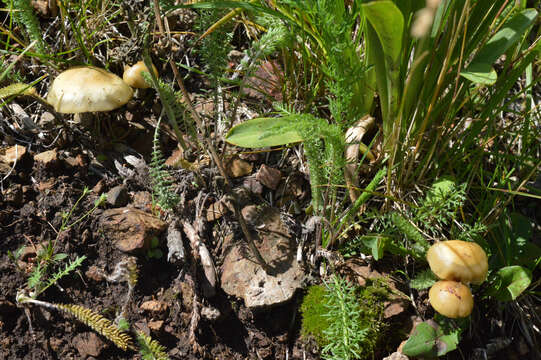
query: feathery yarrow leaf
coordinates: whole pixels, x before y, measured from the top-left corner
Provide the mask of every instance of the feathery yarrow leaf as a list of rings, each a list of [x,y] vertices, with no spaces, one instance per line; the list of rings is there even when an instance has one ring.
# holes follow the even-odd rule
[[[137,331],[137,338],[136,338],[140,348],[139,350],[144,360],[170,360],[166,353],[166,348],[157,341],[146,335],[142,331]]]
[[[133,349],[132,339],[128,334],[122,331],[109,320],[106,318],[90,309],[78,305],[68,304],[53,304],[59,309],[74,316],[79,320],[87,325],[97,332],[113,342],[118,347],[123,350],[127,350],[128,347]]]

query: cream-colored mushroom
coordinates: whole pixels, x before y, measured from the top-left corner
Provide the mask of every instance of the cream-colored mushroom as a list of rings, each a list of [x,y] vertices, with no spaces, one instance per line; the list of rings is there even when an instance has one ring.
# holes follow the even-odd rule
[[[429,292],[429,301],[433,308],[439,313],[450,318],[461,318],[469,316],[472,311],[474,303],[472,294],[468,286],[456,281],[442,280],[435,283],[431,288]]]
[[[140,88],[142,89],[151,87],[151,85],[146,82],[142,75],[143,71],[149,72],[147,67],[142,60],[132,66],[126,67],[123,74],[123,78],[124,82],[134,88]],[[157,78],[158,72],[156,67],[152,64],[153,71]]]
[[[49,90],[47,101],[58,113],[78,113],[108,111],[113,110],[127,103],[133,97],[133,89],[129,86],[118,76],[106,70],[94,67],[75,67],[62,72],[53,82]]]
[[[444,241],[439,242],[431,246],[426,255],[430,268],[438,278],[446,280],[453,280],[468,283],[480,284],[486,279],[488,268],[488,261],[487,256],[483,249],[476,243],[457,240]]]

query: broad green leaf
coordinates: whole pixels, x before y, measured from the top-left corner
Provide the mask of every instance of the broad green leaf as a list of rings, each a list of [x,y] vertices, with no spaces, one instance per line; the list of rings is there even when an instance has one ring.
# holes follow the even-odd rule
[[[252,148],[275,146],[283,145],[291,143],[299,142],[303,140],[291,123],[291,119],[283,118],[256,118],[233,127],[228,133],[224,139],[229,143],[238,146]]]
[[[370,235],[366,235],[361,237],[362,242],[367,248],[371,249],[371,253],[375,260],[378,260],[383,257],[384,253],[385,246],[385,242],[386,238],[381,236],[376,235],[372,236]]]
[[[404,19],[402,14],[398,7],[391,1],[384,0],[367,3],[362,5],[363,10],[366,17],[376,32],[381,43],[385,55],[390,58],[392,65],[397,63],[402,47],[402,43],[404,28]]]
[[[453,331],[452,333],[443,335],[442,334],[436,342],[437,355],[442,356],[456,349],[457,345],[459,341],[459,335],[458,331]]]
[[[416,356],[435,357],[437,353],[436,344],[436,340],[437,334],[435,329],[431,326],[425,322],[424,322],[417,325],[414,332],[410,337],[404,346],[402,350],[403,353],[408,356]]]
[[[439,326],[435,323],[432,325],[427,322],[424,322],[417,325],[414,332],[407,341],[402,350],[405,355],[413,357],[423,357],[430,358],[444,355],[456,349],[456,347],[459,341],[459,330],[454,330],[449,333],[444,333],[443,328]]]
[[[534,22],[537,16],[537,11],[534,9],[525,9],[506,22],[502,29],[497,32],[485,45],[477,54],[465,70],[461,72],[462,76],[473,82],[489,85],[494,84],[497,79],[497,75],[492,66],[498,58],[502,55],[522,37]]]
[[[516,299],[523,291],[527,289],[531,282],[532,278],[531,272],[527,269],[520,266],[509,266],[500,269],[496,274],[496,277],[491,286],[488,290],[488,294],[493,296],[501,301],[511,301]]]

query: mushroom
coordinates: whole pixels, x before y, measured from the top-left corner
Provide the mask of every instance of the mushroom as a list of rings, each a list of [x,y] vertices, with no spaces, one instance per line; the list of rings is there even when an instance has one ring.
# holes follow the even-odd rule
[[[133,90],[118,76],[103,69],[92,67],[75,67],[62,72],[53,82],[49,90],[47,98],[48,103],[53,106],[56,112],[63,113],[78,113],[108,111],[113,110],[127,103],[133,97]]]
[[[487,256],[483,249],[476,243],[457,240],[444,241],[439,242],[431,246],[426,255],[430,268],[438,278],[446,280],[453,280],[468,283],[480,284],[486,279],[488,268],[488,261]]]
[[[147,67],[142,60],[130,67],[126,67],[123,74],[123,78],[124,82],[134,88],[139,88],[144,89],[152,86],[146,82],[142,75],[143,71],[149,72]],[[153,71],[157,78],[158,72],[156,67],[152,64]]]
[[[433,308],[439,313],[449,318],[461,318],[469,316],[472,311],[474,302],[472,294],[468,286],[456,281],[442,280],[435,283],[431,288],[429,292],[429,301]]]

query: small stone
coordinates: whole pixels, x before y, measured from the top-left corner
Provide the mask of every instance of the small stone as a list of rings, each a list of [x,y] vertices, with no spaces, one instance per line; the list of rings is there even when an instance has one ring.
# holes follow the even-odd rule
[[[92,192],[95,194],[100,194],[104,191],[105,185],[105,181],[102,179],[100,179],[92,189]]]
[[[153,321],[149,321],[148,324],[148,328],[153,331],[155,332],[159,332],[163,327],[164,321],[162,320],[157,320]]]
[[[399,352],[395,352],[390,355],[382,359],[385,360],[408,360],[409,358],[405,355]]]
[[[280,170],[269,167],[263,164],[260,168],[256,175],[256,179],[261,183],[272,190],[276,190],[282,178],[282,174]]]
[[[87,332],[76,335],[72,341],[74,345],[83,359],[89,356],[98,357],[104,349],[106,345],[94,332]]]
[[[34,155],[34,161],[41,163],[48,167],[51,167],[58,163],[58,156],[57,152],[55,149],[51,150],[50,150]]]
[[[263,191],[263,188],[260,182],[254,177],[251,176],[244,179],[242,186],[254,194],[261,195]]]
[[[216,308],[210,306],[206,306],[201,309],[201,315],[206,319],[213,322],[217,320],[220,316],[221,315],[220,311]]]
[[[385,307],[384,312],[384,319],[387,319],[393,316],[401,314],[406,310],[407,304],[405,304],[401,301],[392,301]]]
[[[219,219],[229,211],[228,207],[225,205],[223,201],[220,200],[216,202],[212,204],[211,204],[207,210],[206,217],[208,222],[211,222]]]
[[[41,114],[40,119],[38,123],[40,127],[48,129],[53,127],[55,122],[55,118],[53,114],[49,112],[46,111]]]
[[[149,192],[145,191],[140,191],[133,194],[133,197],[132,202],[134,207],[142,209],[148,208],[152,203],[152,196]]]
[[[142,303],[140,307],[141,310],[160,314],[160,313],[164,313],[167,309],[168,308],[167,303],[166,303],[162,301],[154,300],[150,300]],[[149,329],[150,327],[150,322],[149,324]]]
[[[234,158],[228,162],[227,161],[226,170],[227,171],[229,176],[236,178],[248,175],[252,172],[253,166],[252,164],[246,161],[242,160],[238,158]]]
[[[0,161],[9,165],[13,165],[15,162],[19,162],[27,152],[26,147],[19,145],[15,145],[7,148],[0,149]]]
[[[167,224],[153,215],[134,208],[125,207],[121,208],[110,209],[103,212],[100,218],[100,224],[105,236],[113,241],[116,248],[123,252],[130,253],[149,249],[152,238],[160,236],[163,231],[167,228]]]
[[[126,187],[122,185],[120,185],[113,187],[107,194],[107,201],[111,206],[116,207],[120,207],[125,206],[128,204],[129,200],[129,195]]]
[[[238,242],[233,242],[226,251],[226,255],[222,266],[221,287],[227,294],[243,298],[246,306],[252,308],[272,306],[283,303],[290,300],[294,294],[302,285],[305,275],[302,269],[296,260],[296,240],[286,235],[288,231],[280,218],[280,213],[278,209],[269,207],[257,207],[254,205],[243,208],[242,213],[251,226],[256,226],[263,230],[254,235],[254,242],[260,253],[272,270],[269,274],[255,261],[251,252],[246,249],[246,245]]]

